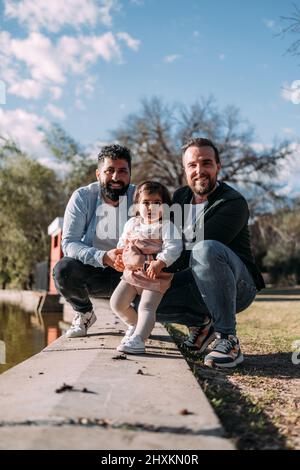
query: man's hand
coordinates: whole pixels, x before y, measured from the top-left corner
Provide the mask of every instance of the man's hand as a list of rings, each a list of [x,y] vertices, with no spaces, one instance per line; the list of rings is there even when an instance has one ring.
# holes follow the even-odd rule
[[[115,261],[114,265],[114,269],[120,272],[123,272],[125,268],[122,257],[122,254],[118,254]]]
[[[156,279],[157,275],[158,276],[162,269],[166,267],[166,263],[160,260],[153,260],[152,262],[151,260],[149,267],[148,267],[146,272],[149,278],[152,279]]]
[[[122,254],[123,250],[124,249],[119,249],[115,248],[117,249],[113,249],[106,252],[103,257],[103,265],[108,266],[119,271],[121,269],[117,269],[115,266],[116,261],[118,256]],[[120,264],[121,263],[118,263],[118,267]],[[123,271],[124,267],[122,270]]]

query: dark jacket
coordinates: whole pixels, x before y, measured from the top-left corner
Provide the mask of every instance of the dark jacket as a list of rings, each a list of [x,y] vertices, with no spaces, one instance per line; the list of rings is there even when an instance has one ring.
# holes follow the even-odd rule
[[[254,261],[250,243],[250,237],[248,225],[249,213],[248,205],[244,197],[237,191],[225,183],[220,182],[218,187],[212,194],[208,196],[208,203],[204,211],[204,239],[218,241],[229,247],[245,263],[252,276],[258,291],[265,287],[264,281]],[[184,215],[183,208],[185,204],[190,204],[193,194],[190,187],[186,186],[175,191],[172,203],[176,203],[182,205],[182,214]],[[184,249],[181,256],[168,270],[175,272],[187,268],[189,264],[189,259],[191,251]]]

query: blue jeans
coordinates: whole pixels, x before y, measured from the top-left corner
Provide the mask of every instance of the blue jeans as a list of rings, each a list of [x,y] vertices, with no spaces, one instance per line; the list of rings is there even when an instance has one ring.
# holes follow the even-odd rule
[[[254,300],[257,290],[252,277],[243,261],[229,248],[220,242],[212,240],[206,240],[198,243],[193,249],[191,253],[189,269],[175,274],[172,285],[163,298],[157,312],[157,320],[161,322],[171,322],[183,324],[187,326],[201,326],[204,322],[206,316],[211,315],[216,332],[227,334],[236,334],[236,313],[246,309]]]

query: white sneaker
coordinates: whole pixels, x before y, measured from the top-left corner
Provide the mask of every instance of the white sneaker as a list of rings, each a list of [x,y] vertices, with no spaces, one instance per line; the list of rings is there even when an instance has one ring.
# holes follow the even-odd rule
[[[87,331],[95,322],[97,318],[93,310],[90,312],[84,313],[82,314],[77,312],[72,322],[72,326],[67,331],[65,334],[66,337],[71,338],[79,337],[83,337],[87,335]]]
[[[136,328],[136,325],[133,325],[128,327],[124,336],[122,340],[121,339],[121,344],[125,344],[128,340],[133,334]]]
[[[138,335],[134,335],[129,338],[125,344],[120,344],[117,348],[118,351],[124,352],[130,354],[141,354],[145,353],[145,346],[144,342],[140,336]]]

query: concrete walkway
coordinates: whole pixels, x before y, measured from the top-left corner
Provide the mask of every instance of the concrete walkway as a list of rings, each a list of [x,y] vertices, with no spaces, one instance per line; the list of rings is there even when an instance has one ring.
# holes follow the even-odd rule
[[[164,328],[157,324],[147,348],[148,354],[139,356],[128,355],[126,360],[118,359],[119,354],[115,349],[122,337],[123,326],[110,312],[107,300],[96,300],[94,304],[98,319],[86,338],[69,339],[62,337],[38,354],[0,375],[0,449],[103,449],[108,450],[129,449],[233,449],[233,445],[223,437],[222,427],[184,359]],[[65,384],[74,388],[56,393]]]

